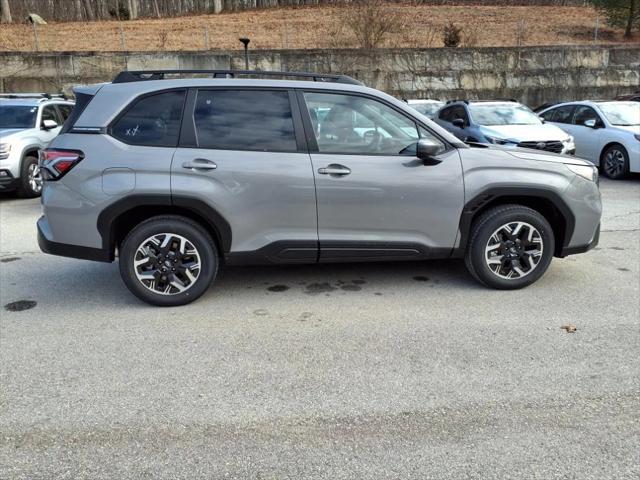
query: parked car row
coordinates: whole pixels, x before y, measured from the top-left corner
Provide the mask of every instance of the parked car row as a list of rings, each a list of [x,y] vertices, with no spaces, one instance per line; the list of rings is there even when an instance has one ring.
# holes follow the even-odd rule
[[[585,101],[544,104],[534,111],[514,100],[499,100],[493,101],[453,100],[445,103],[435,100],[407,100],[408,105],[427,116],[465,142],[497,145],[507,148],[519,147],[541,150],[554,153],[575,155],[599,166],[603,174],[612,179],[621,179],[630,172],[640,172],[640,92],[611,101]]]

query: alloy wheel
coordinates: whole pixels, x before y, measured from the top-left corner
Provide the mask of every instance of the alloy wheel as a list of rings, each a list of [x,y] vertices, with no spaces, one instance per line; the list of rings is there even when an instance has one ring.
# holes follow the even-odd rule
[[[149,237],[138,246],[134,258],[134,267],[136,276],[142,285],[155,293],[165,295],[176,295],[184,292],[195,284],[201,272],[201,256],[191,241],[180,235],[169,233],[161,233]]]
[[[623,152],[615,148],[608,150],[605,156],[604,169],[608,177],[616,178],[624,172],[625,161],[625,157]]]
[[[529,223],[523,222],[510,222],[499,227],[490,237],[485,250],[485,261],[489,269],[497,276],[504,279],[518,279],[526,276],[533,272],[539,264],[542,257],[544,247],[542,237],[539,231]]]
[[[29,166],[27,172],[27,180],[30,188],[34,194],[40,194],[42,190],[42,177],[39,166],[34,163]]]

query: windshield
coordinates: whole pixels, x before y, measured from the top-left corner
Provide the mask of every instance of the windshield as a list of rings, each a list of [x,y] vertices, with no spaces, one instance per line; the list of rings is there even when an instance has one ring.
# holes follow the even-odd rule
[[[443,103],[437,103],[436,102],[432,103],[409,104],[410,107],[422,114],[428,117],[433,117],[436,112],[442,107]]]
[[[34,106],[10,105],[0,105],[0,128],[19,128],[23,129],[28,128],[34,128],[36,123],[36,119],[38,107]]]
[[[599,104],[600,109],[612,125],[621,126],[625,126],[640,125],[640,103],[634,102],[613,102],[607,103]]]
[[[514,104],[475,104],[471,103],[469,107],[471,115],[476,123],[483,126],[512,125],[538,125],[542,123],[539,117],[528,108],[522,105]]]

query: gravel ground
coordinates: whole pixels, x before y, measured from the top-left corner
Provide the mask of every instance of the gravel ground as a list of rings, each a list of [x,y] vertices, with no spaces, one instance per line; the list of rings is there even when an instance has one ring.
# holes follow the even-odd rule
[[[0,310],[0,479],[236,478],[243,479],[466,479],[523,478],[628,479],[639,478],[640,406],[640,178],[619,182],[602,181],[605,210],[600,246],[587,254],[555,260],[542,281],[522,291],[490,291],[475,284],[458,261],[411,263],[229,269],[200,301],[183,308],[161,309],[145,306],[129,294],[119,279],[117,266],[48,256],[38,253],[34,223],[40,212],[38,201],[0,197],[0,296],[2,305],[22,300],[38,304],[25,311]],[[560,328],[569,322],[578,326],[574,334]]]

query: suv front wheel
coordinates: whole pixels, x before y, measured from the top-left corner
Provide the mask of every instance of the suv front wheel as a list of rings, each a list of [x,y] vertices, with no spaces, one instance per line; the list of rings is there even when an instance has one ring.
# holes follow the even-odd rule
[[[163,216],[149,219],[136,226],[127,236],[122,244],[119,254],[119,265],[122,279],[131,292],[145,302],[160,306],[176,306],[190,303],[202,295],[214,280],[217,274],[219,262],[217,249],[210,235],[198,224],[187,218],[176,216]]]
[[[532,284],[544,274],[552,260],[555,243],[553,230],[547,220],[539,212],[524,206],[512,204],[495,207],[482,214],[473,224],[465,257],[465,264],[472,275],[479,281],[487,286],[498,289],[518,289]]]
[[[18,192],[21,197],[26,198],[33,198],[39,196],[42,191],[42,179],[38,163],[38,158],[32,155],[28,155],[22,160],[20,175],[20,183]]]

